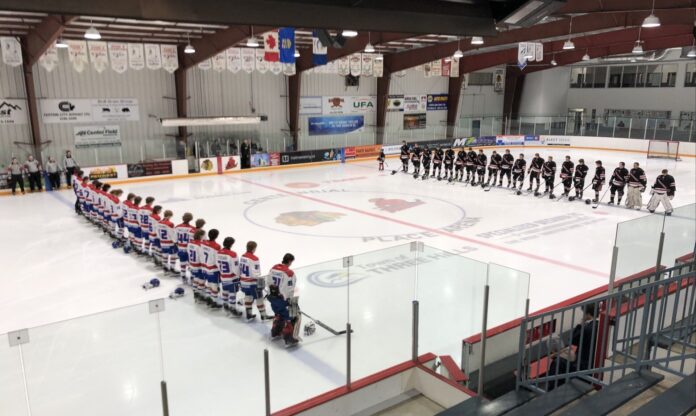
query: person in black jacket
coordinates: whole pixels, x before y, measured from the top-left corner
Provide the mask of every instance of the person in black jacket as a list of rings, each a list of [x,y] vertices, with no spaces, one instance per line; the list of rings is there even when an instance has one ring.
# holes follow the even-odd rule
[[[245,169],[250,167],[251,157],[251,149],[250,144],[248,139],[246,139],[242,142],[241,147],[241,152],[240,156],[241,162],[241,168]]]
[[[610,180],[610,199],[609,204],[614,204],[615,199],[615,195],[618,191],[618,197],[617,204],[620,205],[623,196],[625,187],[628,180],[629,175],[629,171],[625,167],[625,162],[620,162],[618,167],[614,169],[612,176]]]

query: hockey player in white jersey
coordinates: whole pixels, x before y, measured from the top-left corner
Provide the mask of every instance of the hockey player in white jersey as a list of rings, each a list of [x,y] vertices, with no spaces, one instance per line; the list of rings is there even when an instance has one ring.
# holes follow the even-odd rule
[[[203,299],[202,295],[204,288],[201,272],[201,244],[204,237],[205,231],[201,229],[197,229],[194,233],[191,241],[188,242],[187,249],[188,263],[195,300]]]
[[[231,249],[236,239],[227,236],[223,241],[223,247],[218,252],[217,257],[218,267],[220,275],[220,280],[222,288],[222,301],[224,309],[234,316],[238,317],[243,314],[237,310],[236,303],[237,291],[238,293],[240,285],[239,264],[239,259],[236,252]]]
[[[190,223],[193,219],[193,215],[187,212],[182,217],[183,222],[175,227],[176,241],[180,265],[180,276],[183,283],[188,283],[186,273],[188,266],[188,252],[187,247],[193,236],[195,229]]]
[[[174,225],[171,221],[173,214],[169,209],[164,212],[163,218],[156,226],[157,233],[159,240],[159,249],[161,256],[162,267],[164,271],[174,272],[174,267],[176,260],[176,251]]]
[[[282,336],[287,347],[295,346],[300,340],[299,333],[299,329],[301,325],[301,316],[298,303],[298,298],[295,293],[296,283],[296,277],[294,273],[290,268],[295,258],[291,253],[286,253],[283,258],[281,264],[274,265],[270,271],[269,293],[268,298],[274,313],[274,319],[271,331],[271,335],[272,339],[276,339]]]
[[[247,243],[247,251],[240,257],[240,282],[242,291],[245,296],[245,303],[246,317],[247,321],[255,320],[256,315],[251,313],[254,301],[256,301],[258,311],[262,320],[271,319],[266,314],[263,293],[265,286],[265,279],[261,276],[259,259],[254,254],[258,244],[252,240]]]
[[[200,246],[201,248],[201,267],[204,274],[205,295],[205,300],[209,307],[216,309],[222,308],[222,302],[219,295],[220,276],[217,259],[218,252],[221,248],[216,240],[220,232],[216,229],[211,229],[208,233],[208,240],[202,242]]]

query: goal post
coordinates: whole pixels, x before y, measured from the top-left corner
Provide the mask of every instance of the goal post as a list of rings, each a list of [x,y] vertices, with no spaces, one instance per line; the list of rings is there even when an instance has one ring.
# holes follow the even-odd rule
[[[677,141],[659,140],[649,140],[649,143],[647,155],[648,158],[658,158],[675,160],[679,160],[679,143],[681,143]]]

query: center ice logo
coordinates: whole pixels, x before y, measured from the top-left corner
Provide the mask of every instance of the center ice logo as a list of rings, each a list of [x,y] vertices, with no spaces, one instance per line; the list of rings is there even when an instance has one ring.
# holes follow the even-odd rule
[[[315,226],[323,223],[335,221],[346,215],[341,213],[320,211],[296,211],[292,212],[280,213],[275,219],[275,222],[289,226]]]
[[[372,203],[376,206],[375,207],[383,211],[394,213],[415,207],[424,204],[423,200],[417,199],[413,201],[409,201],[402,199],[393,199],[377,198],[373,198],[368,201]]]
[[[310,273],[307,278],[310,283],[317,286],[328,288],[337,288],[355,284],[356,283],[367,278],[368,276],[363,275],[354,271],[350,273],[350,279],[348,278],[348,274],[346,270],[325,270],[323,271],[318,271]]]

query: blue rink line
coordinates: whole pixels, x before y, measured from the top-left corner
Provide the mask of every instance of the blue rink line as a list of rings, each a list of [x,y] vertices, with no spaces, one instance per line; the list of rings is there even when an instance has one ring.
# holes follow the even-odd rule
[[[74,209],[74,201],[72,202],[69,201],[59,195],[62,191],[44,191],[47,193],[51,196],[58,201],[62,203],[70,208]]]

